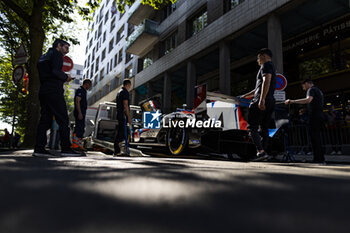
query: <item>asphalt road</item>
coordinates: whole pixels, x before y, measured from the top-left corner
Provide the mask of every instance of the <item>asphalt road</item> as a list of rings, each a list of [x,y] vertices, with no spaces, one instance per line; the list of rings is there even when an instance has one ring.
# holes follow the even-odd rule
[[[0,154],[0,233],[7,233],[54,233],[62,232],[67,233],[96,232],[100,233],[115,232],[237,232],[318,232],[350,232],[350,165],[344,164],[319,165],[303,163],[290,164],[286,163],[247,162],[206,159],[202,157],[195,158],[130,157],[116,158],[98,153],[88,153],[88,157],[43,159],[31,157],[32,151],[19,151]]]

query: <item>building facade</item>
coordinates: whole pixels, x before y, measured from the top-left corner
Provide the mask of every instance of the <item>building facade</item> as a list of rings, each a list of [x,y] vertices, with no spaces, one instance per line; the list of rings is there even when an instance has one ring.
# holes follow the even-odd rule
[[[73,100],[75,93],[75,91],[82,85],[83,81],[83,73],[84,69],[83,65],[75,64],[74,64],[73,68],[70,72],[71,76],[75,79],[69,83],[69,86],[70,96]]]
[[[148,98],[158,97],[163,112],[169,112],[185,103],[189,106],[193,106],[194,86],[206,83],[209,90],[231,95],[239,95],[254,89],[256,74],[259,68],[256,62],[256,53],[260,48],[269,47],[273,53],[273,60],[279,73],[283,73],[288,80],[287,98],[295,98],[304,96],[299,84],[302,79],[311,77],[324,92],[327,100],[344,109],[350,104],[350,82],[347,78],[350,74],[350,27],[349,0],[278,0],[274,1],[262,0],[179,0],[174,4],[157,11],[136,1],[131,7],[127,7],[125,13],[115,12],[114,1],[102,0],[100,9],[96,10],[93,22],[89,25],[90,31],[87,37],[88,43],[84,68],[84,77],[93,79],[93,89],[89,97],[89,104],[95,106],[102,101],[115,101],[116,94],[124,78],[131,78],[133,86],[131,93],[132,104],[137,104]]]

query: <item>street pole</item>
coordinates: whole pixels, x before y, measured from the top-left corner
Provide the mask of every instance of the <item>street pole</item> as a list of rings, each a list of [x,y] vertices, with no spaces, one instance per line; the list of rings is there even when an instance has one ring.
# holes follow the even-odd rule
[[[10,148],[14,147],[13,146],[13,139],[15,126],[15,122],[17,110],[18,100],[19,90],[18,85],[16,85],[17,87],[16,98],[15,100],[14,111],[12,125],[12,130],[10,138]]]

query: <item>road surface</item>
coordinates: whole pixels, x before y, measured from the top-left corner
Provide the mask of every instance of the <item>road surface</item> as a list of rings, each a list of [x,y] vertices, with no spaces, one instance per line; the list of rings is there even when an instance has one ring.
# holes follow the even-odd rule
[[[350,232],[350,164],[331,164],[326,166],[303,163],[279,163],[230,161],[204,158],[130,157],[115,158],[96,152],[89,152],[87,157],[42,159],[31,156],[31,150],[0,153],[0,233],[7,233],[53,233],[60,232],[69,233],[160,232],[294,232]]]

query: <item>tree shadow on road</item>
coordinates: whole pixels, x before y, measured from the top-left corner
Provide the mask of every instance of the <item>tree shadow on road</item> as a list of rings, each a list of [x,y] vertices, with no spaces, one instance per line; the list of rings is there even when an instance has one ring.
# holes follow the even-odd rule
[[[287,173],[281,173],[262,169],[236,166],[224,166],[205,164],[205,161],[175,161],[171,159],[151,160],[134,158],[112,159],[108,157],[72,159],[41,159],[29,157],[0,156],[0,232],[54,232],[175,232],[344,232],[348,232],[348,213],[350,189],[348,176],[334,176]]]

